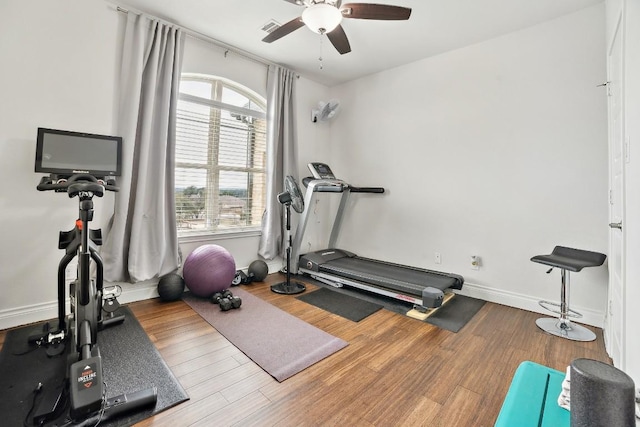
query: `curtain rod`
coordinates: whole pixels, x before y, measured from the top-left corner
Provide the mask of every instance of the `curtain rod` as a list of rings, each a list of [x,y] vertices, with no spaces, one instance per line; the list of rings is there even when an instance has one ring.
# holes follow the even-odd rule
[[[125,7],[112,3],[112,4],[117,12],[126,13],[131,12],[138,15],[143,15],[168,25],[170,25],[180,29],[187,35],[194,38],[211,43],[226,50],[225,57],[229,51],[244,57],[255,62],[257,62],[263,65],[272,65],[282,67],[282,65],[272,62],[260,57],[228,44],[220,41],[196,31],[184,27],[169,21],[165,20],[144,12],[131,8]]]

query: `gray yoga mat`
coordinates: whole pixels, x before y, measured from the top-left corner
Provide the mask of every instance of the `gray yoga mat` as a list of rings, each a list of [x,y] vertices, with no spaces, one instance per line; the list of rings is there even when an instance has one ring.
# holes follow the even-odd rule
[[[239,288],[233,288],[233,294],[242,299],[242,307],[223,312],[218,305],[213,304],[207,299],[199,298],[187,293],[182,297],[184,301],[234,345],[278,381],[283,381],[301,371],[347,346],[347,342],[319,329],[288,313]]]

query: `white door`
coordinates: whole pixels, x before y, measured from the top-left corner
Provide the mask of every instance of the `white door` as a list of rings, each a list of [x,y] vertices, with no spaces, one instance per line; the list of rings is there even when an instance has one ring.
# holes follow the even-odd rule
[[[618,18],[615,30],[609,46],[607,61],[608,77],[607,87],[609,123],[609,157],[610,179],[610,213],[609,284],[607,318],[605,333],[607,338],[607,349],[615,365],[621,369],[625,368],[624,352],[625,334],[624,275],[625,262],[624,243],[624,175],[625,161],[622,87],[623,83],[623,27],[622,14]]]

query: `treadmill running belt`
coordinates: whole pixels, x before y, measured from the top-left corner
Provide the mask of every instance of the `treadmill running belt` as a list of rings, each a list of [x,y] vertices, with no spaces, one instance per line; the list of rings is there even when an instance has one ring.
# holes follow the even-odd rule
[[[457,276],[398,265],[360,257],[346,257],[329,261],[319,265],[319,271],[335,274],[340,276],[383,287],[394,289],[395,291],[417,296],[421,296],[424,287],[433,287],[443,291],[449,288],[460,289],[463,283]]]

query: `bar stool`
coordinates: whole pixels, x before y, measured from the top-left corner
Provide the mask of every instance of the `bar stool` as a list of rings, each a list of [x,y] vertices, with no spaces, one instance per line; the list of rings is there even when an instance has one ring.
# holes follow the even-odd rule
[[[569,296],[570,272],[580,272],[583,268],[601,266],[606,259],[606,255],[599,253],[565,247],[556,246],[551,254],[532,256],[531,261],[551,266],[547,273],[549,273],[556,267],[561,269],[561,298],[559,304],[547,301],[539,301],[540,306],[554,313],[559,314],[559,318],[540,318],[536,320],[537,326],[548,333],[568,339],[578,341],[593,341],[596,337],[592,331],[585,327],[571,322],[568,317],[581,318],[581,314],[569,308]]]

